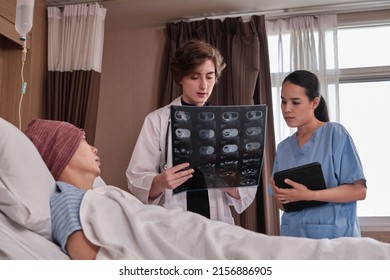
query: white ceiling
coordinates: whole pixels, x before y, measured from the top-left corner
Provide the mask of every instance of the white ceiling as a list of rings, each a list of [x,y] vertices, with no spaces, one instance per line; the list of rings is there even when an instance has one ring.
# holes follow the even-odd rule
[[[365,1],[353,0],[315,0],[311,1],[305,0],[101,0],[100,2],[108,11],[106,19],[109,18],[110,24],[119,27],[127,27],[143,25],[163,25],[168,22],[177,20],[234,16],[241,16],[253,14],[279,15],[284,13],[295,14],[297,9],[301,12],[306,10],[315,11],[320,11],[324,10],[333,12],[346,10],[351,11],[366,9],[381,9],[390,7],[390,0],[375,1],[373,0]],[[47,6],[62,6],[68,4],[91,2],[97,2],[92,0],[46,0]]]

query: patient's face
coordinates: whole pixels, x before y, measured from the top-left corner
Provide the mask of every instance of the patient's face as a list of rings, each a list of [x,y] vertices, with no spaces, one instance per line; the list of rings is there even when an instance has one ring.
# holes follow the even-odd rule
[[[183,77],[182,82],[183,96],[183,100],[187,103],[197,106],[203,106],[210,96],[212,92],[213,88],[215,84],[215,66],[212,60],[206,60],[203,64],[196,68],[193,73],[187,76]]]
[[[100,169],[100,159],[97,155],[97,149],[87,143],[86,139],[82,139],[80,143],[73,156],[69,162],[66,168],[69,168],[77,172],[81,172],[87,175],[89,174],[95,178],[100,175],[101,170]]]

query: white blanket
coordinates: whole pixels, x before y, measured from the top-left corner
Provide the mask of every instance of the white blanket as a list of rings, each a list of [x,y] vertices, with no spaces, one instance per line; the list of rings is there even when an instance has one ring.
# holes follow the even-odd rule
[[[145,205],[128,193],[116,187],[105,186],[87,192],[82,202],[80,215],[83,228],[88,239],[93,243],[101,247],[96,259],[225,259],[369,259],[390,259],[390,244],[380,242],[370,238],[347,238],[312,240],[314,239],[269,236],[257,233],[221,222],[212,221],[196,214],[179,210],[168,210],[159,206]]]

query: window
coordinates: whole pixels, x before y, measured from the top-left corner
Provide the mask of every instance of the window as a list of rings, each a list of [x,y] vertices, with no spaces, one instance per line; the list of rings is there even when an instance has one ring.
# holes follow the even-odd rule
[[[389,140],[390,138],[390,130],[387,121],[389,119],[390,89],[390,81],[376,81],[372,82],[364,82],[346,83],[340,84],[340,93],[339,97],[340,105],[340,121],[347,129],[353,138],[361,159],[367,181],[368,190],[366,199],[358,203],[358,208],[357,212],[359,216],[390,216],[389,202],[390,192],[390,184],[387,178],[389,168],[390,150]]]
[[[381,25],[371,26],[341,27],[338,30],[338,46],[339,68],[341,69],[369,67],[386,66],[390,66],[390,54],[389,52],[390,42],[385,34],[390,35],[390,24],[385,24]]]
[[[389,120],[390,88],[390,42],[384,34],[390,34],[390,23],[386,24],[340,27],[338,31],[338,52],[340,73],[339,90],[339,105],[340,121],[350,133],[358,150],[367,180],[368,191],[366,200],[358,202],[358,216],[362,217],[375,216],[390,216],[389,198],[390,194],[390,185],[387,178],[390,154],[390,147],[389,143],[390,135],[388,120]]]

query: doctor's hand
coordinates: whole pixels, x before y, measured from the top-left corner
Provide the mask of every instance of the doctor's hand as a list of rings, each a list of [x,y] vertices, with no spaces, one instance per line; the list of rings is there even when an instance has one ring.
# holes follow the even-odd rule
[[[284,204],[287,203],[298,201],[307,200],[312,200],[312,193],[313,191],[308,189],[305,185],[295,182],[289,179],[285,179],[285,183],[291,186],[292,188],[290,189],[280,188],[275,185],[273,180],[272,179],[271,186],[273,190],[274,194],[274,195],[278,201]]]
[[[181,185],[193,176],[194,169],[188,168],[190,163],[183,163],[170,168],[165,170],[161,173],[155,176],[152,183],[149,195],[149,198],[152,199],[157,197],[166,189],[174,189]]]

